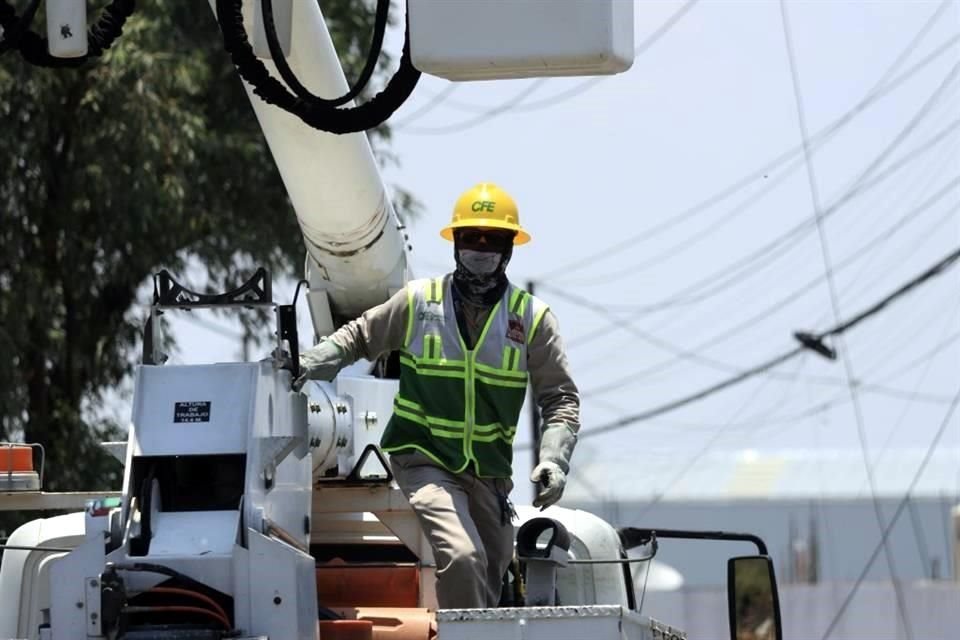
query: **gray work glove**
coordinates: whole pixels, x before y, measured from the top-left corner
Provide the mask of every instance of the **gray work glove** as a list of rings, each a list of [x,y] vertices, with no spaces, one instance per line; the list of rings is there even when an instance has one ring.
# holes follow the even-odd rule
[[[565,424],[547,425],[541,435],[539,446],[540,462],[534,469],[530,476],[531,481],[538,485],[537,494],[533,502],[533,507],[539,507],[543,510],[560,500],[566,485],[566,475],[569,470],[569,461],[577,440],[577,434]]]
[[[293,382],[292,387],[294,391],[299,391],[307,380],[316,380],[331,381],[346,363],[342,349],[334,341],[324,338],[320,343],[300,355],[299,362],[302,374]]]

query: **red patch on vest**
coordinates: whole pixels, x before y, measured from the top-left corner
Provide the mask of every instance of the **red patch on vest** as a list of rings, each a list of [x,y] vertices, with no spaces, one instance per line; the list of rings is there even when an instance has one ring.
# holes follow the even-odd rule
[[[525,333],[522,321],[517,318],[510,318],[508,321],[508,328],[505,336],[510,340],[522,344],[525,339]]]

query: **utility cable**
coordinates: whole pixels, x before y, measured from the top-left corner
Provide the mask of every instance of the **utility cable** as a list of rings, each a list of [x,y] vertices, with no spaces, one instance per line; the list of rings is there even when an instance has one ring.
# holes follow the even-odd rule
[[[639,305],[604,304],[608,309],[647,313],[652,313],[679,306],[692,304],[712,297],[743,280],[745,273],[754,273],[764,264],[768,264],[782,255],[774,253],[779,248],[815,226],[815,220],[803,220],[782,234],[753,251],[692,284],[685,287],[678,293],[654,303]],[[863,170],[853,182],[852,186],[823,211],[820,217],[824,219],[834,214],[853,198],[892,173],[889,168],[874,177],[869,178],[888,158],[892,153],[915,129],[935,105],[960,71],[960,63],[957,63],[907,124],[895,137]]]
[[[422,74],[412,65],[408,28],[398,69],[380,92],[361,105],[342,109],[313,100],[306,100],[288,90],[284,84],[272,76],[268,69],[256,56],[251,46],[245,29],[242,11],[242,0],[215,0],[217,19],[224,41],[224,46],[241,77],[251,85],[255,94],[269,104],[279,107],[295,115],[311,127],[337,134],[365,131],[381,124],[411,95]]]
[[[773,357],[736,375],[695,392],[641,412],[623,417],[604,425],[578,433],[580,440],[623,429],[673,411],[715,394],[775,367],[805,352],[808,347],[800,346]],[[891,293],[851,318],[812,337],[818,340],[843,334],[876,314],[917,287],[948,270],[960,257],[960,249],[956,249],[932,266],[899,287]],[[530,444],[516,446],[517,449],[529,448]]]
[[[788,305],[801,299],[808,293],[818,287],[825,275],[820,274],[752,315],[691,348],[692,352],[700,352],[714,347],[757,326],[757,324],[783,311]],[[877,244],[884,242],[919,214],[927,210],[942,196],[953,192],[948,188],[942,190],[903,216],[893,225],[835,265],[835,271],[839,273],[859,260],[863,255],[867,255]],[[595,397],[645,379],[670,368],[683,359],[677,357],[661,361],[631,374],[629,378],[604,384],[581,393],[581,397]],[[575,337],[566,343],[568,351],[609,334],[605,330],[593,331],[581,338]],[[960,203],[950,209],[934,223],[934,230],[956,219],[956,215],[960,208]],[[578,364],[577,369],[581,372],[597,364],[609,362],[609,354],[605,354],[584,364]],[[618,321],[609,325],[609,329],[615,329],[629,319],[621,321],[618,317]],[[950,183],[960,185],[960,175]],[[622,346],[617,345],[616,350],[622,354]]]
[[[287,62],[277,31],[274,16],[272,0],[261,0],[261,15],[266,39],[272,60],[278,72],[288,87],[302,100],[310,103],[335,107],[344,105],[360,96],[370,82],[381,54],[384,37],[388,23],[390,0],[376,0],[376,4],[373,33],[369,50],[359,77],[344,95],[330,99],[315,95],[301,83]]]
[[[395,130],[401,130],[407,125],[419,119],[439,106],[463,84],[451,83],[444,90],[434,96],[425,104],[414,110],[410,115],[402,119],[391,121],[391,128]]]
[[[79,67],[89,60],[103,55],[121,34],[126,21],[135,10],[135,0],[112,0],[104,9],[94,24],[87,30],[88,52],[83,56],[72,58],[60,58],[49,54],[47,39],[28,28],[36,9],[35,3],[29,5],[22,24],[8,0],[0,0],[0,24],[5,34],[12,33],[16,41],[12,43],[19,51],[24,60],[31,65],[52,68]]]
[[[652,238],[699,214],[767,175],[772,171],[801,153],[803,148],[798,145],[782,153],[752,172],[698,203],[668,219],[603,249],[542,274],[536,279],[541,280],[552,279],[572,270],[591,265]],[[813,144],[818,146],[827,142],[863,111],[890,93],[949,50],[960,41],[960,34],[948,39],[911,67],[893,79],[889,79],[916,48],[951,0],[945,0],[889,68],[860,101],[849,110],[813,135]]]
[[[414,134],[432,134],[441,135],[457,133],[475,126],[494,118],[500,114],[506,112],[523,101],[541,87],[548,79],[541,78],[532,82],[513,97],[503,103],[465,121],[453,124],[428,128],[413,126],[400,127],[395,125],[396,130]]]
[[[903,406],[893,425],[889,431],[872,463],[874,468],[879,467],[880,463],[891,444],[894,436],[902,426],[911,406],[918,401],[921,389],[925,387],[926,380],[932,368],[934,357],[925,362],[926,365],[915,382],[913,391],[907,397],[907,401]],[[954,325],[956,317],[956,310],[960,310],[960,304],[955,309],[954,313],[948,316],[944,329],[944,334]],[[954,337],[960,334],[956,333]]]
[[[647,343],[674,355],[674,359],[665,362],[666,366],[655,365],[653,369],[658,371],[668,367],[678,360],[687,360],[727,373],[743,373],[737,366],[702,355],[700,351],[719,342],[715,337],[689,350],[683,348],[648,332],[643,331],[630,324],[615,324],[619,319],[603,307],[597,308],[588,300],[580,296],[548,286],[553,294],[583,308],[591,310],[605,318],[614,318],[612,325],[627,331]],[[953,187],[960,184],[960,175],[933,197],[904,216],[879,236],[843,261],[842,266],[847,266],[881,238],[889,237],[919,211],[923,211],[946,194],[953,193]],[[581,392],[581,399],[593,398],[635,383],[649,376],[650,368],[640,373],[622,377],[615,381]],[[829,377],[812,376],[807,378],[807,382],[826,384],[848,384],[846,380]],[[757,314],[736,326],[737,329],[753,326],[769,313]],[[789,375],[771,370],[767,374],[775,378],[795,379]],[[789,296],[785,299],[777,301],[772,307],[768,307],[764,312],[779,308],[793,296]],[[823,281],[824,275],[813,280],[814,285]],[[886,389],[874,390],[882,393],[891,391]],[[804,290],[813,289],[809,284]]]
[[[738,324],[696,346],[688,352],[666,342],[666,350],[675,353],[681,359],[718,344],[752,326],[783,308],[785,304],[812,290],[824,280],[825,275],[821,274],[794,291]],[[937,192],[905,214],[891,226],[886,229],[837,264],[835,270],[839,271],[854,263],[881,242],[885,241],[918,215],[928,210],[945,196],[954,193],[954,188],[960,184],[960,176],[957,176]],[[613,317],[608,327],[632,330],[632,325],[624,323],[623,319],[610,313],[606,307],[598,307],[595,303],[576,295],[549,285],[542,285],[560,298],[591,310],[597,311],[606,317]],[[628,380],[601,386],[584,392],[584,396],[605,393],[667,368],[675,362],[676,358],[655,365],[633,375]],[[577,347],[590,339],[578,340],[574,338],[568,344],[568,350]],[[943,219],[951,219],[958,207],[953,207]],[[603,331],[591,331],[590,337],[608,335]],[[647,334],[653,344],[665,343],[662,339],[657,339]]]
[[[726,427],[733,423],[748,406],[757,399],[771,379],[766,377],[734,412],[726,423],[720,426],[711,436],[660,489],[635,517],[635,520],[640,521],[649,511],[663,500],[670,490],[678,484],[714,446],[727,432]]]
[[[802,157],[773,179],[766,181],[762,188],[721,214],[714,223],[687,236],[681,241],[655,254],[646,257],[640,262],[587,278],[567,278],[564,282],[565,286],[574,285],[578,286],[602,284],[607,284],[626,277],[635,278],[638,273],[651,268],[663,265],[665,261],[675,258],[693,248],[698,243],[713,235],[728,224],[750,210],[755,205],[792,175],[794,170],[805,165]],[[882,182],[919,157],[940,144],[956,131],[960,123],[960,119],[954,119],[935,135],[892,163],[870,181],[862,185],[863,189],[853,194],[858,196]],[[809,225],[802,225],[805,229]]]
[[[831,620],[820,640],[826,640],[831,636],[837,625],[842,618],[873,565],[881,552],[885,547],[890,534],[894,526],[902,514],[915,488],[931,459],[950,423],[954,413],[960,401],[960,389],[958,389],[953,401],[947,410],[946,414],[910,482],[904,496],[900,501],[893,515],[881,534],[881,539],[874,549],[850,590]]]
[[[841,313],[839,297],[835,280],[829,242],[823,220],[823,209],[809,142],[809,134],[789,18],[785,0],[780,0],[780,10],[790,72],[808,182],[814,214],[834,322],[840,322]],[[862,456],[870,488],[871,500],[879,529],[883,531],[885,523],[876,487],[876,480],[870,463],[865,421],[857,389],[853,382],[855,375],[852,359],[842,334],[835,334],[851,399]],[[912,640],[913,634],[907,607],[897,571],[893,553],[884,539],[884,551],[902,622],[908,640]]]
[[[499,105],[480,109],[475,116],[459,122],[435,127],[415,127],[394,125],[399,130],[418,135],[442,135],[461,132],[483,123],[505,112],[521,112],[537,110],[542,108],[555,106],[588,90],[610,76],[599,76],[587,80],[567,90],[550,97],[522,105],[525,99],[546,82],[548,78],[539,79],[510,99]],[[688,0],[633,51],[635,57],[643,54],[675,26],[680,20],[699,0]],[[464,110],[472,110],[477,109],[473,104]]]

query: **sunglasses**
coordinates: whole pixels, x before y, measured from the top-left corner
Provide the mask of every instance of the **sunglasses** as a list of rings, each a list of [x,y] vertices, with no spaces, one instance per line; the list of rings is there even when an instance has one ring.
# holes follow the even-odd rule
[[[453,231],[456,239],[464,244],[471,245],[475,245],[484,244],[492,246],[506,246],[512,244],[514,238],[516,233],[508,230],[482,229],[461,229]]]

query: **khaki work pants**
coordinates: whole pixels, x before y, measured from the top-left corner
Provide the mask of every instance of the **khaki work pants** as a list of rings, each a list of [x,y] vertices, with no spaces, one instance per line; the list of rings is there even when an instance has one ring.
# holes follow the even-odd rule
[[[506,499],[512,487],[511,479],[483,479],[469,472],[454,474],[438,466],[422,453],[396,453],[391,456],[391,464],[396,481],[407,497],[432,548],[437,567],[437,600],[440,608],[491,608],[499,605],[503,577],[512,559],[514,547],[514,531]]]

